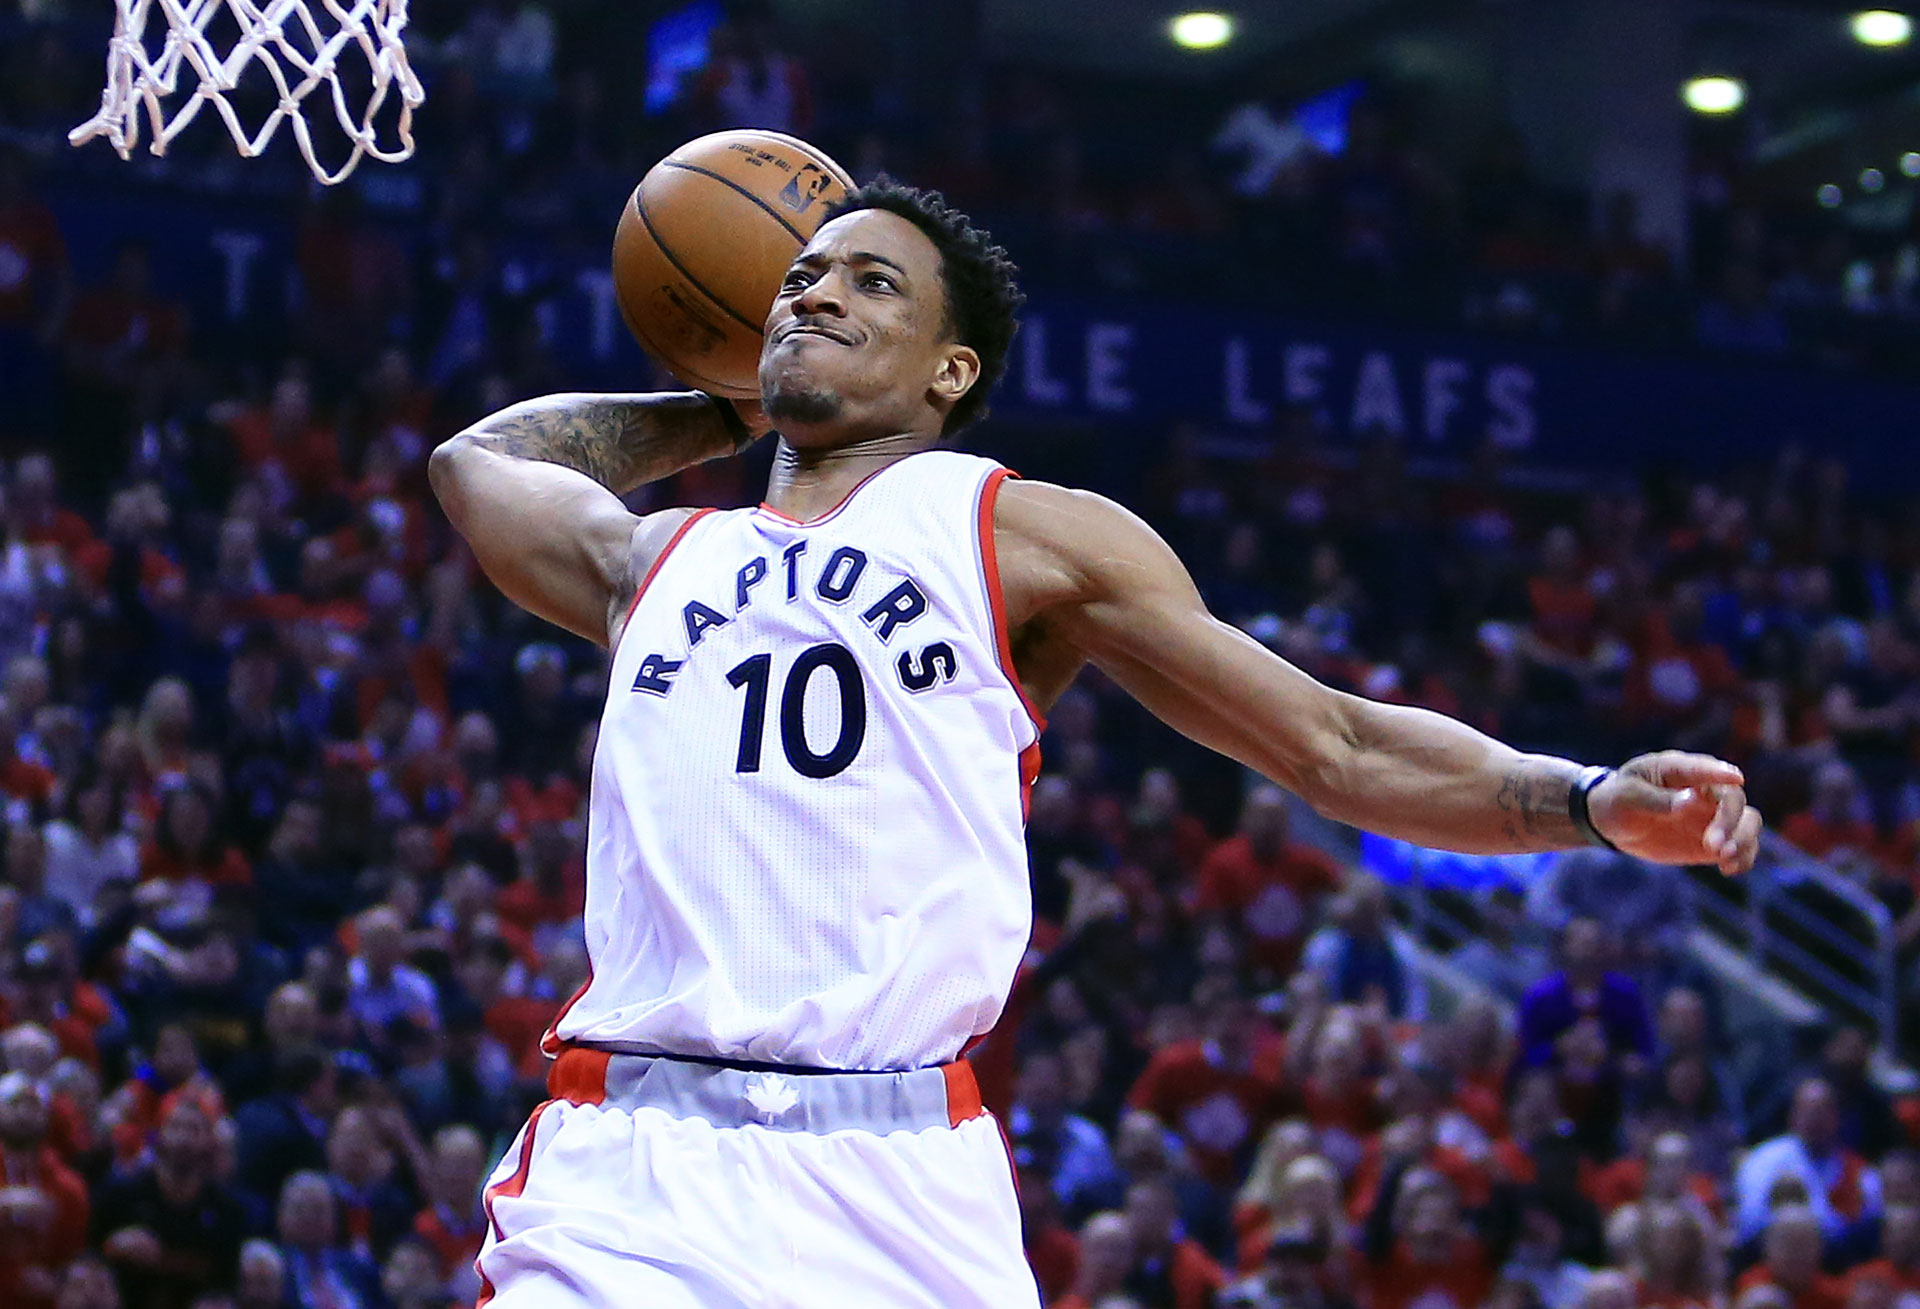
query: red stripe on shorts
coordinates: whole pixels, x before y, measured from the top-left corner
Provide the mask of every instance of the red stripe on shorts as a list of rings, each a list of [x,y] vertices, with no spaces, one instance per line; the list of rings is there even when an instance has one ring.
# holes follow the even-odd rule
[[[515,1197],[521,1196],[530,1174],[531,1160],[539,1120],[552,1101],[537,1105],[530,1116],[524,1134],[520,1156],[515,1172],[501,1182],[488,1186],[483,1193],[483,1212],[497,1242],[505,1238],[493,1213],[494,1200],[500,1196]],[[476,1309],[484,1309],[496,1292],[485,1274],[481,1272],[481,1292],[476,1302]],[[476,1256],[475,1268],[479,1272],[479,1261]]]

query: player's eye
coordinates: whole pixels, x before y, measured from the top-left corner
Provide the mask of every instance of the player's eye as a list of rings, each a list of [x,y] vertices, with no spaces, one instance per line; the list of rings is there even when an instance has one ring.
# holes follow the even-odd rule
[[[862,284],[865,289],[874,289],[893,290],[897,289],[897,285],[891,277],[885,274],[874,272],[870,272],[862,277]]]
[[[786,291],[796,290],[806,286],[808,279],[805,269],[796,268],[789,271],[781,283],[781,290]]]

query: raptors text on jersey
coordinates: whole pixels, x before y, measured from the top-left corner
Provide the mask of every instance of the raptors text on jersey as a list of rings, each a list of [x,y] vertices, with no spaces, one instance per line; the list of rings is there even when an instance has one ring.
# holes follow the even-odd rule
[[[547,1042],[844,1069],[905,1069],[948,1061],[997,1020],[1028,938],[1031,912],[1023,829],[1025,792],[1037,768],[1037,722],[1012,676],[991,535],[993,500],[1007,471],[980,457],[935,450],[904,458],[869,477],[833,512],[803,523],[764,507],[695,515],[646,578],[617,647],[592,770],[585,917],[591,979],[557,1020]]]

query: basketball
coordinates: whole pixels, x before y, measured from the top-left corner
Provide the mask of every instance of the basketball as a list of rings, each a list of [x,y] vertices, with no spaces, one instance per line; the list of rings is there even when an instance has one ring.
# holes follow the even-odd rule
[[[848,174],[826,154],[794,137],[770,131],[734,130],[703,136],[678,149],[647,172],[625,206],[615,233],[612,262],[616,296],[626,323],[642,346],[687,384],[733,399],[758,397],[757,371],[765,321],[785,271],[821,223],[823,213],[854,186]]]

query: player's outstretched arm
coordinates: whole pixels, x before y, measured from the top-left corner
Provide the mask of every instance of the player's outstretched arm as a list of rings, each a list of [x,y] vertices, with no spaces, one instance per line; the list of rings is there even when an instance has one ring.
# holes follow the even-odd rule
[[[1090,658],[1169,726],[1254,768],[1341,822],[1429,846],[1473,853],[1508,853],[1573,847],[1582,841],[1569,814],[1569,796],[1582,767],[1565,759],[1522,753],[1453,719],[1424,709],[1381,704],[1328,688],[1209,613],[1184,567],[1166,544],[1140,519],[1099,495],[1016,481],[1003,489],[996,510],[996,540],[1010,621],[1036,666],[1058,670]],[[1665,752],[1633,760],[1590,793],[1591,820],[1602,834],[1629,853],[1666,863],[1711,863],[1733,873],[1752,866],[1762,822],[1747,806],[1738,769],[1707,756]]]
[[[468,541],[486,574],[515,604],[604,646],[650,555],[660,544],[618,497],[633,489],[706,460],[734,453],[766,429],[756,407],[743,420],[700,392],[635,395],[555,395],[515,404],[476,423],[433,450],[429,465],[430,480],[450,520]]]

